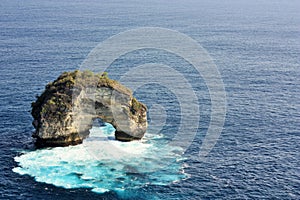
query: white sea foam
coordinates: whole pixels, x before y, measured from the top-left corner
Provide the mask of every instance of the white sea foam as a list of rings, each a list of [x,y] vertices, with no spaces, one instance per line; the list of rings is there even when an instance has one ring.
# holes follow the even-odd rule
[[[37,150],[29,152],[23,152],[22,155],[15,157],[15,161],[20,165],[12,170],[22,175],[26,174],[34,177],[36,181],[43,182],[68,189],[73,188],[90,188],[92,192],[103,193],[112,190],[117,192],[121,192],[128,188],[137,188],[142,186],[151,184],[158,185],[164,185],[177,182],[188,177],[183,172],[183,159],[179,149],[163,144],[163,135],[155,135],[147,134],[144,140],[125,143],[114,140],[113,134],[114,130],[110,123],[103,127],[92,127],[90,136],[82,144],[75,146],[51,148]]]

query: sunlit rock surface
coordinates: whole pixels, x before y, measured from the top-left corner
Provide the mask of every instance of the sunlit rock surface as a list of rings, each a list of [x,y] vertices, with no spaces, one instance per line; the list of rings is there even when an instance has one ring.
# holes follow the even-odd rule
[[[147,109],[145,105],[137,101],[133,96],[130,90],[116,81],[109,79],[105,73],[101,74],[95,74],[89,71],[82,72],[77,70],[73,72],[66,72],[61,75],[53,82],[47,85],[44,92],[37,98],[36,102],[32,102],[32,115],[34,119],[33,124],[36,130],[33,135],[36,139],[37,146],[63,146],[79,144],[89,135],[89,129],[91,129],[94,119],[98,118],[113,125],[115,129],[115,139],[123,141],[128,141],[140,139],[144,136],[147,128]]]

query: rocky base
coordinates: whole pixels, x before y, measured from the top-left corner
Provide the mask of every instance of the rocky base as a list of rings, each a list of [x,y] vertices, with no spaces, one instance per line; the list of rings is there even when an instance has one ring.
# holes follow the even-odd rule
[[[56,138],[45,139],[38,137],[36,138],[35,143],[36,147],[40,148],[47,147],[56,147],[61,146],[59,147],[74,145],[81,144],[83,141],[84,140],[77,135],[79,134],[73,134],[75,135],[67,136],[68,137],[63,136]]]
[[[116,131],[115,134],[115,138],[120,141],[127,142],[134,140],[138,140],[142,138],[141,137],[137,137],[129,135],[123,132],[120,132]]]

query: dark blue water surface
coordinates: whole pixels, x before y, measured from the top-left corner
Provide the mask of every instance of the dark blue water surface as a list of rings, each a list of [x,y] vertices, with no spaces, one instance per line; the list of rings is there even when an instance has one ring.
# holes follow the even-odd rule
[[[0,198],[9,199],[170,199],[300,199],[300,58],[300,4],[297,0],[283,1],[272,0],[254,1],[218,1],[130,1],[95,1],[68,0],[58,1],[39,1],[33,0],[21,1],[1,0],[0,5],[0,135]],[[198,161],[199,148],[208,128],[211,109],[208,89],[200,76],[193,76],[194,70],[189,64],[173,55],[167,55],[151,49],[140,52],[141,56],[124,55],[113,64],[121,68],[114,74],[114,67],[107,69],[116,80],[126,67],[135,66],[153,60],[171,66],[189,79],[199,100],[201,116],[196,137],[184,156],[185,173],[191,177],[175,183],[163,184],[147,183],[137,188],[131,187],[121,194],[113,190],[103,193],[80,187],[68,189],[36,181],[34,177],[13,172],[19,165],[13,158],[22,155],[24,151],[35,151],[31,135],[33,131],[30,104],[43,91],[45,85],[63,72],[77,69],[92,49],[100,42],[122,31],[145,26],[169,28],[182,32],[199,42],[208,52],[220,71],[226,91],[227,109],[225,124],[221,135],[217,143],[205,160]],[[160,133],[167,138],[177,131],[180,120],[176,114],[180,111],[176,95],[163,86],[150,84],[142,86],[135,92],[138,98],[150,107],[154,104],[160,104],[165,108],[168,117]]]

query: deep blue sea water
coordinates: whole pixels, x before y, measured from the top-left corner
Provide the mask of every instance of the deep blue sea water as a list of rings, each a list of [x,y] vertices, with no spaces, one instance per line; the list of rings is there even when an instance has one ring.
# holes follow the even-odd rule
[[[34,0],[22,1],[13,1],[5,0],[0,2],[0,137],[0,198],[5,199],[300,199],[300,78],[300,4],[297,0],[283,1],[276,0],[250,1],[207,1],[88,1],[38,1]],[[54,172],[49,168],[42,168],[35,163],[56,162],[56,158],[72,159],[72,152],[78,153],[80,146],[57,149],[35,150],[31,136],[33,130],[30,104],[43,91],[45,85],[63,72],[77,69],[92,49],[100,42],[118,33],[135,28],[148,26],[168,28],[184,33],[200,43],[208,52],[218,68],[224,83],[227,106],[225,123],[221,135],[216,144],[205,160],[199,160],[198,153],[209,125],[211,106],[208,89],[200,76],[192,76],[197,72],[183,60],[171,54],[151,49],[130,53],[115,61],[108,71],[112,78],[117,79],[131,67],[153,61],[171,66],[189,79],[198,98],[201,114],[197,134],[193,142],[183,155],[173,158],[179,161],[167,166],[165,173],[149,174],[140,169],[138,173],[115,175],[125,167],[124,163],[104,162],[104,166],[93,168],[85,174],[77,174],[79,179],[93,179],[98,170],[102,170],[105,184],[110,186],[107,191],[93,190],[89,187],[73,186],[79,182],[74,179],[74,166],[63,162],[56,165],[61,172],[68,168],[72,174],[61,183],[71,184],[66,189],[52,182],[51,178],[15,173],[23,154],[29,156],[33,164],[24,170],[35,172]],[[150,145],[160,145],[172,137],[172,133],[176,132],[180,123],[180,105],[176,100],[176,95],[161,85],[149,84],[138,89],[134,94],[149,106],[160,104],[167,114],[166,123],[161,127],[154,123],[150,123],[149,132],[155,133],[157,129],[161,129],[159,134],[149,134],[145,143],[135,145],[142,151],[145,147],[150,159],[149,165],[156,163],[154,156],[157,151]],[[106,166],[116,168],[116,174],[113,169],[105,173]],[[158,116],[150,115],[150,120],[155,121]],[[80,166],[86,169],[91,166],[85,163]],[[128,160],[127,164],[134,161],[138,156]],[[121,192],[114,189],[125,186]],[[128,146],[129,152],[134,146]]]

